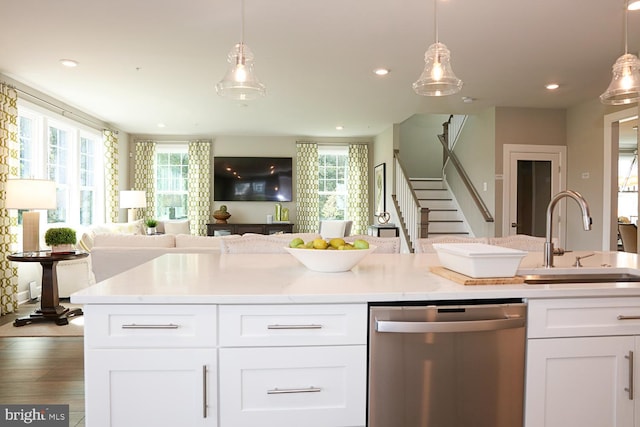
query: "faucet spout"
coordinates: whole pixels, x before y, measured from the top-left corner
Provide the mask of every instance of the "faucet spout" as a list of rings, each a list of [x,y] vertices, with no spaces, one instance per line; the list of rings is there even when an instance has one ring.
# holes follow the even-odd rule
[[[551,199],[548,205],[546,213],[546,235],[544,249],[544,267],[549,268],[554,267],[553,263],[554,249],[552,239],[553,215],[553,211],[557,203],[563,198],[571,198],[577,202],[581,210],[584,230],[586,231],[591,230],[592,222],[588,203],[581,194],[572,190],[566,190],[558,193]]]

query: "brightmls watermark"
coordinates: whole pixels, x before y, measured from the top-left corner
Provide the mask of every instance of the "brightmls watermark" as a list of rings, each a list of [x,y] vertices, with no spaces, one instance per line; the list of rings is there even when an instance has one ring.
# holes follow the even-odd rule
[[[0,427],[30,426],[43,427],[69,427],[69,405],[0,405]]]

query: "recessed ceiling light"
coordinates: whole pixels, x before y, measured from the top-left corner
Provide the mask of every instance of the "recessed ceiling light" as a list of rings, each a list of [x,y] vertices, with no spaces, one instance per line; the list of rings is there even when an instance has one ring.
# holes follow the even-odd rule
[[[553,83],[549,84],[548,84],[544,87],[549,90],[555,90],[559,88],[559,84]]]
[[[336,130],[342,130],[345,128],[341,125],[337,125],[339,126],[336,126]]]
[[[72,68],[78,66],[78,62],[74,60],[68,59],[61,59],[60,62],[64,66]]]
[[[472,103],[476,100],[474,98],[465,96],[461,98],[464,103]]]
[[[163,123],[159,123],[158,122],[157,127],[161,128],[165,128],[167,126]]]
[[[379,68],[374,70],[374,73],[379,76],[383,76],[389,74],[390,70],[385,68]]]
[[[628,7],[627,5],[628,10],[634,11],[636,10],[640,10],[640,0],[629,0]]]

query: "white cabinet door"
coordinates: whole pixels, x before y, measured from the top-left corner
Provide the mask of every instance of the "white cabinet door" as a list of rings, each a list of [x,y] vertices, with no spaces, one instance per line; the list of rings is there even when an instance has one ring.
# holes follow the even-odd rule
[[[634,425],[634,402],[629,399],[630,363],[628,356],[636,347],[636,339],[632,337],[613,337],[562,338],[546,339],[528,339],[526,402],[525,427],[565,427],[569,426],[592,427],[629,427]]]
[[[155,350],[151,349],[139,350],[88,350],[85,362],[85,371],[90,374],[85,377],[87,417],[87,426],[96,427],[131,427],[152,426],[157,427],[196,426],[217,426],[217,420],[217,364],[215,349]]]

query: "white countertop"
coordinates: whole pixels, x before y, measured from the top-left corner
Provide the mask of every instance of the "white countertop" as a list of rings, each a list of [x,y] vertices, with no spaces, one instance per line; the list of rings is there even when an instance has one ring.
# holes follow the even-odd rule
[[[429,265],[438,265],[437,255],[428,254],[370,254],[351,271],[342,273],[317,273],[309,270],[288,254],[172,254],[160,257],[71,295],[71,302],[83,304],[245,304],[310,303],[345,303],[422,300],[522,298],[602,297],[609,296],[640,296],[640,282],[591,284],[543,285],[516,284],[463,286],[429,272]],[[585,269],[612,267],[638,269],[638,256],[621,252],[596,252],[594,256],[582,260]],[[593,252],[574,252],[554,259],[557,269],[571,268],[576,256]],[[541,268],[542,253],[531,253],[521,262],[520,269]]]

